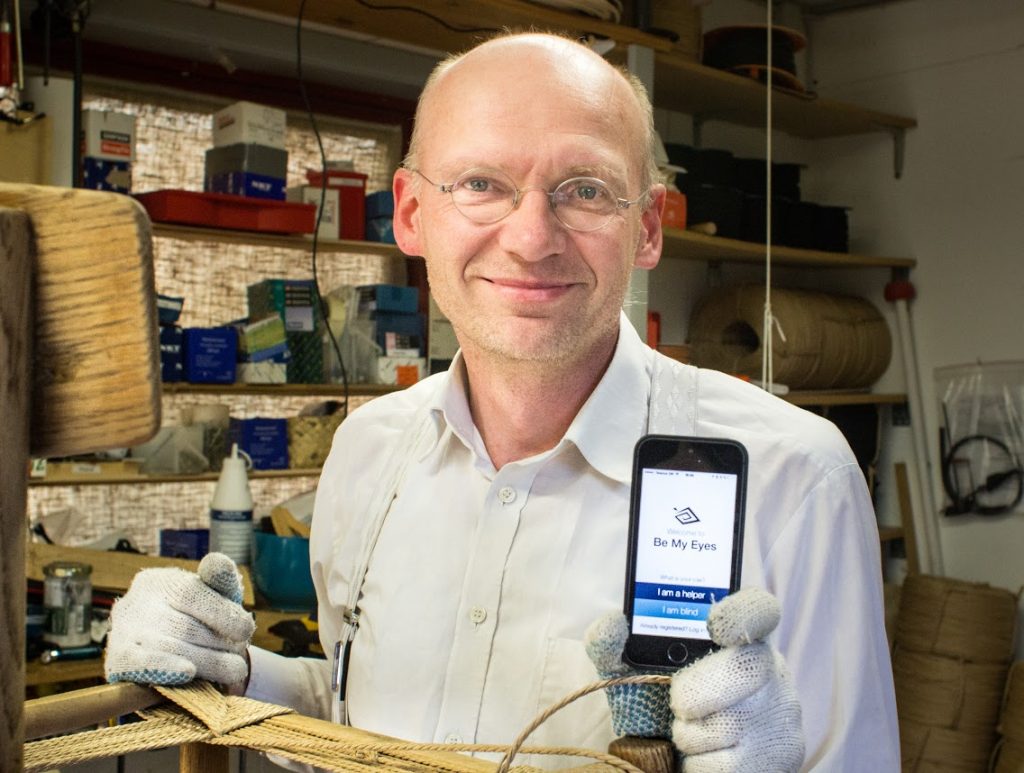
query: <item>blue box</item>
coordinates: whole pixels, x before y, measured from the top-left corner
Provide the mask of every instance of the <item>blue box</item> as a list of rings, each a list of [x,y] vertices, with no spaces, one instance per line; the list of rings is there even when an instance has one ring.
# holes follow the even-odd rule
[[[287,418],[264,418],[258,417],[250,419],[231,419],[229,429],[229,443],[238,443],[239,449],[246,452],[252,460],[254,469],[287,469],[289,465]]]
[[[394,211],[394,200],[392,191],[386,190],[370,194],[366,196],[365,217],[368,222],[373,219],[381,217],[392,218]]]
[[[83,166],[83,186],[88,189],[109,191],[127,194],[131,191],[131,164],[128,160],[120,161],[109,160],[85,156],[82,160]]]
[[[203,558],[209,551],[209,529],[160,529],[159,556],[197,560]]]
[[[184,303],[185,298],[157,294],[157,303],[158,321],[160,325],[172,325],[178,322]]]
[[[394,332],[400,335],[417,336],[421,342],[424,338],[424,316],[420,314],[377,312],[375,316],[375,340],[381,348],[385,349],[385,333]]]
[[[230,194],[255,198],[284,201],[286,197],[285,178],[279,178],[248,172],[235,171],[214,175],[210,178],[208,188],[209,192]]]
[[[383,284],[361,286],[357,288],[359,295],[359,312],[363,315],[369,314],[371,316],[375,313],[379,316],[382,312],[417,313],[419,305],[419,293],[418,288]]]
[[[365,239],[372,242],[396,244],[393,229],[393,221],[391,216],[367,219],[365,231]]]
[[[291,353],[287,341],[283,341],[278,344],[259,350],[248,352],[244,357],[243,361],[248,362],[256,362],[269,361],[279,363],[288,363],[291,359]]]
[[[181,327],[174,325],[161,325],[159,329],[159,344],[161,368],[161,381],[166,382],[181,382],[184,378],[184,358],[183,349],[184,333]]]
[[[217,328],[185,328],[184,333],[184,372],[185,380],[192,383],[234,383],[236,375],[237,343],[237,331],[232,327],[219,327]]]

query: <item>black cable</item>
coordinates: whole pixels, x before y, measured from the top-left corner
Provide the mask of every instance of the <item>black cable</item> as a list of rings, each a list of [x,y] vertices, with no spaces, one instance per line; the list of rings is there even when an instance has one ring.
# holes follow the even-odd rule
[[[339,344],[331,329],[327,305],[320,291],[317,267],[317,255],[320,225],[323,216],[328,178],[328,166],[322,139],[306,88],[302,64],[302,29],[306,0],[301,0],[297,16],[296,33],[296,68],[299,87],[303,102],[318,146],[321,164],[320,199],[312,241],[312,272],[314,288],[326,331],[336,355],[341,373],[343,388],[342,414],[343,420],[347,417],[349,406],[349,384],[347,371],[342,356]],[[339,207],[334,216],[340,220],[340,196]]]
[[[370,9],[380,11],[402,11],[419,14],[433,21],[443,27],[451,31],[459,33],[495,33],[500,32],[500,29],[491,27],[460,27],[450,24],[445,20],[422,9],[404,5],[378,5],[370,3],[365,0],[355,0],[358,4]]]
[[[992,436],[977,434],[965,436],[946,449],[949,444],[948,433],[944,430],[940,440],[943,451],[941,472],[943,486],[951,503],[944,511],[946,515],[958,515],[972,513],[988,516],[1004,514],[1013,511],[1024,497],[1024,471],[1006,443]],[[1013,466],[986,476],[983,482],[977,485],[972,481],[973,490],[962,492],[953,470],[958,461],[958,456],[966,447],[990,445],[1006,456]],[[1011,481],[1017,482],[1012,497],[1005,503],[997,505],[984,505],[979,503],[979,497],[1002,489]]]

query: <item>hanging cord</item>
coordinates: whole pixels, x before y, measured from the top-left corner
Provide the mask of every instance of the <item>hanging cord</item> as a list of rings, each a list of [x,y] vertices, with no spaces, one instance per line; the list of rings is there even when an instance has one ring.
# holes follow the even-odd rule
[[[317,268],[319,231],[324,210],[328,177],[328,166],[321,134],[306,89],[302,63],[302,37],[303,19],[306,0],[301,0],[297,16],[296,29],[296,67],[298,83],[303,102],[317,143],[321,164],[320,199],[315,226],[312,237],[311,255],[312,275],[315,294],[327,334],[338,361],[343,387],[342,418],[346,418],[349,410],[349,384],[348,377],[338,341],[331,328],[329,316],[329,308],[320,291]],[[334,217],[339,217],[341,212],[336,212]]]
[[[772,138],[773,118],[772,114],[773,18],[772,0],[766,3],[767,12],[766,107],[766,236],[765,265],[766,269],[764,315],[762,330],[762,388],[770,392],[773,384],[773,323],[774,317],[771,305],[772,269]]]

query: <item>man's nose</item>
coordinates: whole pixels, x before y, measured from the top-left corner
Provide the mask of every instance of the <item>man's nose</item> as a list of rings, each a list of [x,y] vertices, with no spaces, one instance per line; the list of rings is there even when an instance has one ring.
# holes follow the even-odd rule
[[[551,196],[544,188],[538,187],[522,188],[513,211],[506,217],[502,231],[501,242],[503,248],[518,255],[522,259],[530,261],[541,260],[564,249],[566,236],[565,228],[558,219],[551,204]],[[529,193],[541,195],[527,195]]]

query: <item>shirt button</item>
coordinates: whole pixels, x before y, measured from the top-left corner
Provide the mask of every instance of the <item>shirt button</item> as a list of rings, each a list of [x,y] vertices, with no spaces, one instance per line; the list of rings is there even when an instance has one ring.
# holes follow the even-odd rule
[[[500,489],[498,493],[498,497],[502,504],[510,504],[515,500],[517,495],[515,489],[506,485]]]
[[[463,741],[462,737],[459,733],[453,732],[445,736],[444,743],[449,744],[461,744]]]
[[[470,610],[469,617],[470,621],[475,624],[479,624],[485,621],[487,616],[487,612],[485,608],[479,606],[475,606]]]

